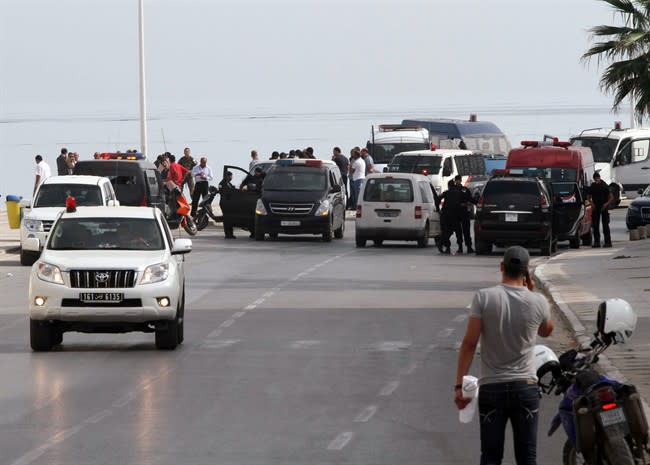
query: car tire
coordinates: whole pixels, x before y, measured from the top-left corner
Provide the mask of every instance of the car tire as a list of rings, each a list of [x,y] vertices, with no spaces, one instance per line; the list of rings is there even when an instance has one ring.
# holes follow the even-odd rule
[[[491,254],[492,250],[492,244],[489,242],[484,240],[479,236],[475,236],[475,240],[476,246],[475,251],[476,255],[487,255]]]
[[[166,327],[162,328],[156,328],[155,333],[155,344],[157,349],[162,350],[172,350],[176,349],[178,342],[179,320],[178,310],[177,315],[175,319],[166,322]]]
[[[366,239],[358,236],[357,235],[355,240],[356,242],[356,247],[360,248],[364,248],[366,245]]]
[[[21,246],[20,253],[20,261],[21,265],[26,266],[31,266],[36,262],[40,255],[40,254],[34,252],[28,251],[23,250]]]
[[[334,238],[338,239],[342,239],[344,237],[345,225],[345,218],[342,219],[341,227],[335,230],[334,233]]]
[[[574,237],[569,240],[569,244],[570,248],[575,249],[579,249],[580,247],[581,241],[580,230],[578,229],[575,234]]]
[[[381,239],[374,239],[373,242],[374,246],[379,247],[383,245],[383,240]]]
[[[429,242],[429,223],[426,223],[423,234],[423,236],[417,240],[417,246],[421,248],[425,248],[428,246]]]
[[[263,229],[258,225],[256,225],[254,232],[254,237],[256,241],[264,241],[265,237],[265,233]]]
[[[326,231],[322,234],[322,238],[324,242],[331,242],[333,237],[333,226],[331,222],[329,224],[328,230]]]
[[[38,352],[51,350],[54,340],[53,328],[48,322],[30,319],[30,343],[32,350]]]
[[[553,252],[553,237],[552,232],[550,235],[549,233],[549,238],[544,240],[540,245],[540,251],[541,255],[547,256],[551,256]]]
[[[182,344],[184,340],[184,322],[185,300],[185,287],[183,284],[181,300],[179,304],[178,313],[179,314],[178,318],[177,340],[178,344]]]

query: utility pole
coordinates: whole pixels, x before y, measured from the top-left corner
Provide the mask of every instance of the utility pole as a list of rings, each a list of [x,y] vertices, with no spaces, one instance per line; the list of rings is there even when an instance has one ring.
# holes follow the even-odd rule
[[[145,81],[145,69],[144,46],[144,8],[143,4],[144,0],[138,0],[139,24],[139,92],[140,114],[140,150],[145,158],[147,155],[147,126],[146,104]]]

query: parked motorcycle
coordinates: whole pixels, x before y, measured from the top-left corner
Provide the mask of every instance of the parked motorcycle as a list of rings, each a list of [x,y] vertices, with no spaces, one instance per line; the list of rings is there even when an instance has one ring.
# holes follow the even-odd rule
[[[210,186],[208,192],[208,196],[203,199],[199,204],[199,208],[196,215],[196,226],[199,231],[203,230],[208,225],[210,218],[216,222],[222,222],[224,217],[214,215],[212,208],[213,201],[219,191],[216,186]]]
[[[180,224],[187,233],[192,236],[196,235],[198,231],[197,227],[190,214],[191,206],[180,189],[176,189],[172,192],[167,193],[169,200],[173,196],[173,201],[170,206],[168,201],[167,218],[170,227]]]
[[[540,389],[545,394],[563,395],[558,411],[551,424],[548,434],[550,436],[562,425],[568,438],[563,449],[563,465],[587,464],[592,465],[646,465],[645,456],[650,453],[648,446],[648,425],[640,395],[633,385],[622,383],[610,377],[598,373],[592,366],[598,362],[599,357],[610,345],[624,343],[632,334],[635,328],[637,316],[629,304],[621,299],[609,299],[598,305],[597,330],[589,347],[566,351],[558,358],[552,350],[542,345],[535,346],[535,358]]]

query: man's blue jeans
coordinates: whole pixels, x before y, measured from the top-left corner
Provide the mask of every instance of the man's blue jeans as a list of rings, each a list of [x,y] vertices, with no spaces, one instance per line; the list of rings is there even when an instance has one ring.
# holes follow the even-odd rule
[[[353,208],[356,208],[356,206],[359,201],[359,196],[362,185],[365,180],[363,177],[362,179],[358,179],[353,181]]]
[[[479,405],[481,445],[481,465],[501,465],[503,457],[506,425],[509,419],[512,425],[516,464],[521,465],[536,465],[536,452],[537,430],[539,411],[539,393],[538,388],[534,380],[528,380],[480,385],[478,401]]]

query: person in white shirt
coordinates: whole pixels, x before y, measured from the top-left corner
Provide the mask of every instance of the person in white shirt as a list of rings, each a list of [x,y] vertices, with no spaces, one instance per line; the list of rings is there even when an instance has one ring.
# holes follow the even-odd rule
[[[195,217],[200,199],[205,197],[208,195],[209,187],[209,181],[213,180],[211,168],[207,164],[207,157],[200,157],[200,163],[192,168],[191,175],[194,180],[194,188],[192,194],[192,199],[191,216]]]
[[[33,196],[35,194],[38,187],[43,181],[51,176],[51,171],[49,166],[43,159],[41,155],[35,155],[36,166],[35,175],[35,180],[33,192]]]
[[[354,149],[351,151],[352,161],[350,165],[350,170],[352,182],[352,195],[351,204],[352,208],[356,208],[361,187],[366,177],[366,168],[365,163],[359,151]]]
[[[254,166],[258,161],[259,160],[257,151],[256,150],[252,150],[251,153],[251,160],[249,164],[249,171],[253,169]]]

